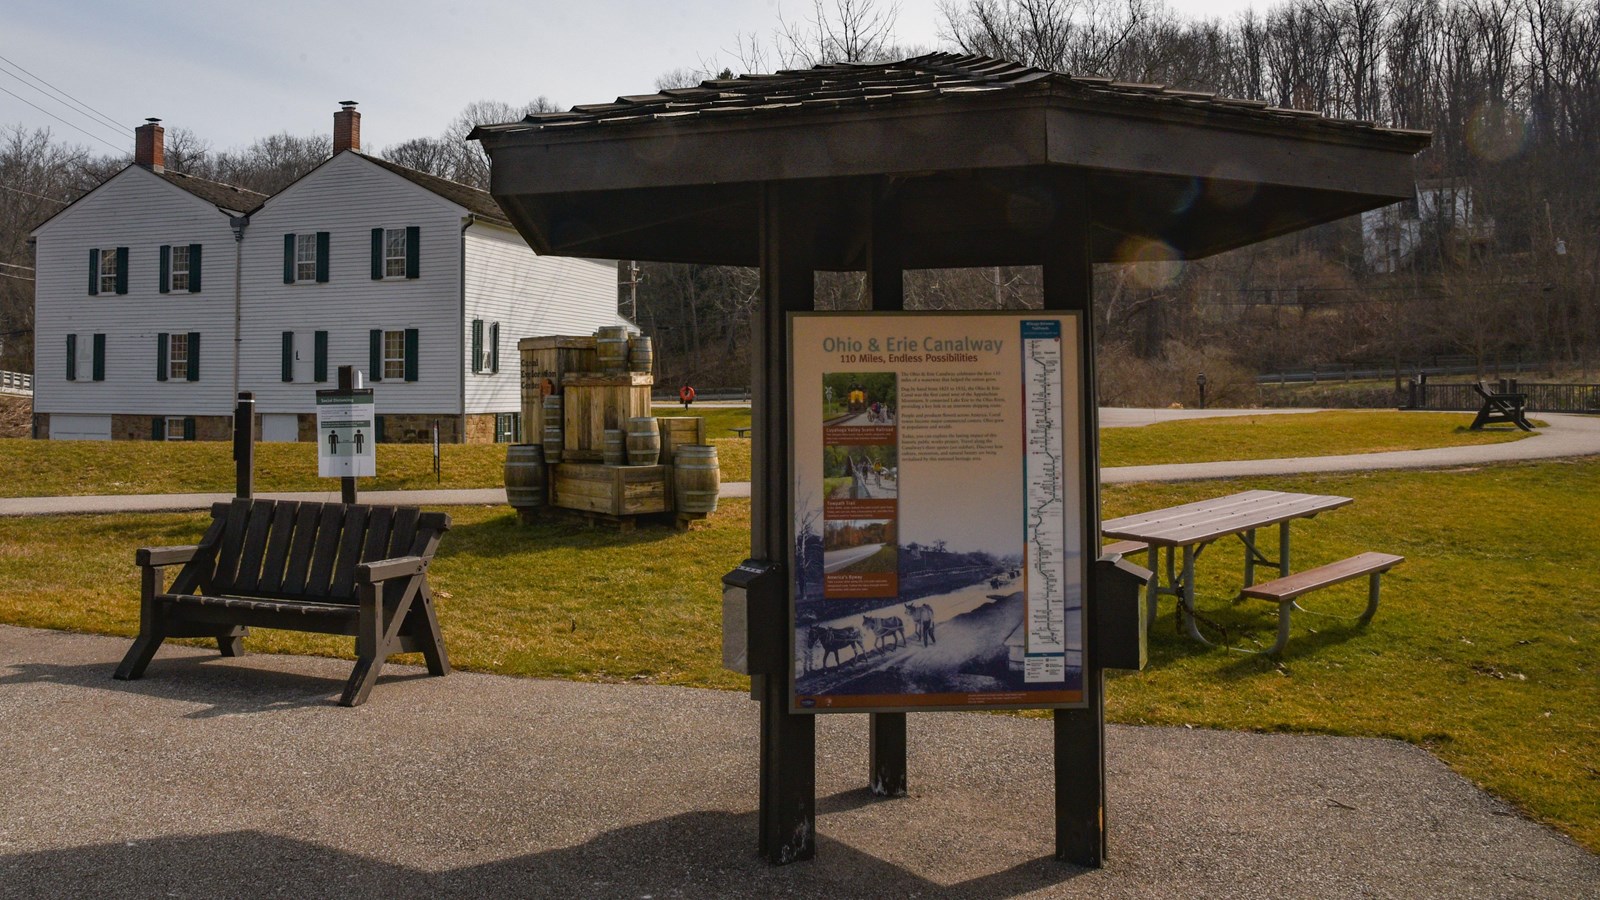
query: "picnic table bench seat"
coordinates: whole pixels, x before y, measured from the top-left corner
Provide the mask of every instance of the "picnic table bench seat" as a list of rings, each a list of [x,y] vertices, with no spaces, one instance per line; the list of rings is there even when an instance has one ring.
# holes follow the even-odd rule
[[[1270,655],[1280,654],[1287,643],[1290,615],[1297,606],[1296,600],[1306,593],[1366,575],[1370,577],[1368,605],[1359,618],[1361,624],[1366,624],[1375,613],[1379,602],[1379,581],[1382,574],[1404,561],[1404,557],[1380,552],[1365,552],[1349,558],[1243,588],[1240,595],[1279,603],[1279,628],[1276,643],[1266,652]]]
[[[354,636],[357,661],[339,702],[347,707],[364,703],[386,657],[399,652],[422,652],[431,675],[442,676],[450,669],[425,573],[450,522],[448,515],[404,507],[249,499],[214,504],[211,524],[198,546],[139,548],[134,561],[142,568],[140,633],[113,676],[121,680],[140,678],[162,642],[169,637],[214,637],[223,656],[242,655],[242,638],[252,626]],[[164,568],[183,566],[169,588],[165,587]]]
[[[1121,540],[1106,545],[1101,548],[1102,555],[1129,556],[1138,553],[1150,551],[1150,546],[1147,542],[1132,540]]]

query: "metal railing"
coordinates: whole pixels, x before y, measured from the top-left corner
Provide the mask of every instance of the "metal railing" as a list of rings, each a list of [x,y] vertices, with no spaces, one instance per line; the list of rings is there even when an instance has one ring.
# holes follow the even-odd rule
[[[5,371],[0,371],[0,391],[16,394],[33,395],[33,374]]]
[[[1600,413],[1600,384],[1521,383],[1516,379],[1501,379],[1493,383],[1498,391],[1505,393],[1524,393],[1526,397],[1525,409],[1530,412]],[[1483,400],[1473,389],[1472,383],[1433,384],[1423,380],[1414,379],[1408,383],[1408,408],[1417,409],[1475,411],[1483,405]]]

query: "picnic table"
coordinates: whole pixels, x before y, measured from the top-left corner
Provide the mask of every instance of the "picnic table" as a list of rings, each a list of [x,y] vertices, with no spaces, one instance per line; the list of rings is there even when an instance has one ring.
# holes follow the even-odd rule
[[[1153,622],[1160,594],[1178,597],[1180,623],[1194,639],[1211,644],[1198,630],[1194,601],[1194,564],[1205,548],[1218,539],[1235,535],[1244,545],[1244,586],[1254,585],[1256,565],[1277,566],[1281,577],[1290,576],[1290,524],[1296,519],[1304,519],[1353,503],[1353,498],[1261,490],[1252,490],[1213,499],[1108,520],[1102,524],[1102,535],[1144,545],[1124,552],[1149,551],[1148,567],[1154,574],[1147,586],[1147,622]],[[1279,529],[1278,560],[1268,559],[1257,546],[1256,531],[1274,525]],[[1161,550],[1166,549],[1165,578],[1159,565]]]

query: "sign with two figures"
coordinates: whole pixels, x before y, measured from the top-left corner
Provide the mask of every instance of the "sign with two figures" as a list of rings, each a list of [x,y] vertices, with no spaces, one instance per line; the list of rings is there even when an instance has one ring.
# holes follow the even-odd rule
[[[318,390],[316,398],[319,477],[372,477],[376,475],[375,456],[376,431],[375,402],[372,389]]]

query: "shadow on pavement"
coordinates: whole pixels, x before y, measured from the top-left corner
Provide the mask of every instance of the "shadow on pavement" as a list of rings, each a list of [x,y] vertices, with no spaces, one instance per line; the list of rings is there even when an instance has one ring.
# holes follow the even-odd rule
[[[324,678],[270,669],[250,668],[248,655],[226,661],[216,654],[165,656],[160,652],[142,678],[125,682],[112,679],[116,664],[89,664],[67,665],[36,663],[9,664],[7,673],[0,675],[0,686],[47,682],[203,704],[205,708],[186,713],[183,718],[198,719],[336,705],[346,683],[341,679]],[[426,673],[404,668],[386,669],[379,679],[378,686],[428,677]]]
[[[755,813],[695,812],[608,831],[572,846],[443,871],[433,871],[333,849],[320,844],[252,830],[99,844],[58,850],[0,856],[0,880],[7,896],[52,897],[204,896],[209,897],[666,897],[863,897],[1006,898],[1058,885],[1086,871],[1045,858],[955,885],[942,885],[833,841],[820,841],[819,860],[782,867],[766,865],[750,848],[756,825]],[[537,830],[540,823],[530,819],[525,827]]]

